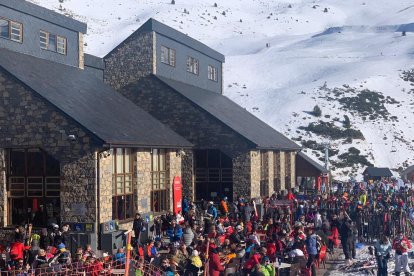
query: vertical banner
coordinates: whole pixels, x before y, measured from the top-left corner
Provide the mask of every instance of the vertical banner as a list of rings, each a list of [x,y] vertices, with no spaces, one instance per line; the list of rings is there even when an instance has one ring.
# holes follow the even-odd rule
[[[182,211],[182,184],[181,179],[179,176],[175,176],[173,180],[173,210],[174,214],[177,214]]]

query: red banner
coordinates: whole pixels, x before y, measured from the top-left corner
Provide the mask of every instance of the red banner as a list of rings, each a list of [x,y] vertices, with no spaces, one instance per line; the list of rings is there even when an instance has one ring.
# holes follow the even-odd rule
[[[179,176],[175,176],[173,182],[173,210],[174,214],[177,214],[182,211],[182,184],[181,179]]]

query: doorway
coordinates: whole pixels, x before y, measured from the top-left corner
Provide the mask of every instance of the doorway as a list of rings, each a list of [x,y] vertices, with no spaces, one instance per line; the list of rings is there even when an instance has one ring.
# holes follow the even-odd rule
[[[60,163],[41,149],[34,148],[32,149],[9,149],[7,152],[7,159],[8,163],[7,170],[8,217],[8,225],[20,225],[28,223],[32,223],[35,227],[45,227],[52,223],[60,224]]]
[[[233,197],[233,178],[232,159],[219,150],[195,150],[195,170],[196,200],[219,200],[226,195],[231,200]]]

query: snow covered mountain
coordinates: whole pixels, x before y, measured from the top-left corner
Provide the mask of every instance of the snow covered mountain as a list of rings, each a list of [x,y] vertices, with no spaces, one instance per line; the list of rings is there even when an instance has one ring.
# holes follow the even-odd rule
[[[414,71],[410,71],[414,66],[414,5],[413,0],[289,0],[56,0],[30,0],[37,4],[86,22],[89,28],[86,38],[86,49],[88,53],[103,56],[151,17],[156,19],[195,38],[226,55],[224,78],[226,95],[275,128],[304,146],[306,152],[317,158],[322,158],[322,143],[329,143],[333,174],[338,178],[347,179],[350,175],[361,176],[361,170],[368,164],[396,169],[414,164]],[[322,114],[316,114],[312,111],[317,104]]]

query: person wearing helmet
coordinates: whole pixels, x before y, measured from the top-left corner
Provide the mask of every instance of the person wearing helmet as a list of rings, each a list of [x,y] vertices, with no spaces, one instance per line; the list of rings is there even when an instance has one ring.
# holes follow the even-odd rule
[[[218,213],[216,207],[215,207],[213,202],[211,200],[208,204],[207,215],[213,219],[211,220],[216,220]]]

